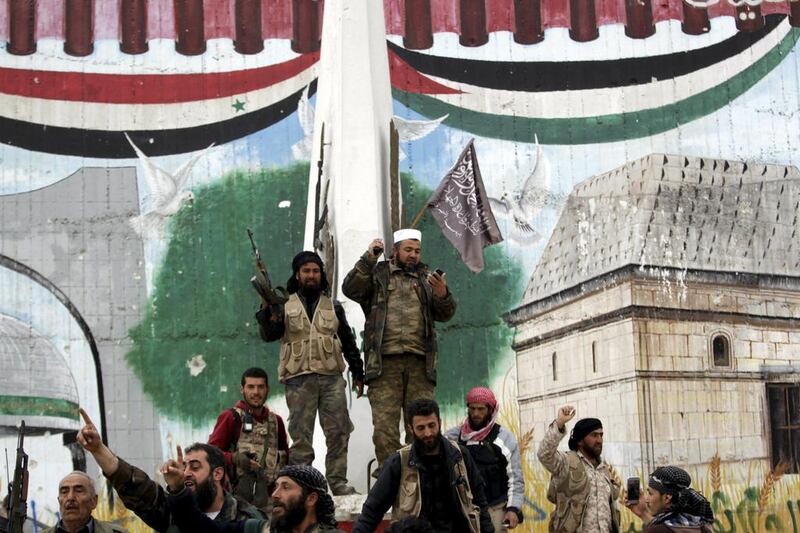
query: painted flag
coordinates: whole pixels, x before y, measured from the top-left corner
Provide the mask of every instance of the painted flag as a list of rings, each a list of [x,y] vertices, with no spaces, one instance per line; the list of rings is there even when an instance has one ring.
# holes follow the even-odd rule
[[[490,206],[480,172],[473,139],[467,145],[454,166],[443,179],[427,204],[446,238],[451,242],[458,251],[467,267],[475,274],[484,269],[483,247],[500,243],[503,239]]]

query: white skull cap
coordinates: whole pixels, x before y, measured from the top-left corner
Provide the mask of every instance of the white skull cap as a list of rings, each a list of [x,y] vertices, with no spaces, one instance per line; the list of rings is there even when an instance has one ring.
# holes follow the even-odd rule
[[[416,240],[421,242],[421,237],[422,235],[420,231],[415,229],[401,229],[393,233],[394,244],[398,243],[405,240]]]

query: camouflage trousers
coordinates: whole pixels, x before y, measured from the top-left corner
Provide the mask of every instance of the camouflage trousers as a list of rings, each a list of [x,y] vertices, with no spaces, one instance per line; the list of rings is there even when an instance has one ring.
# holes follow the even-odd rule
[[[347,406],[346,393],[346,382],[341,375],[306,374],[286,380],[286,400],[289,411],[288,432],[292,440],[289,456],[288,464],[298,464],[311,465],[314,459],[313,438],[316,417],[319,412],[320,423],[326,440],[327,451],[325,463],[326,475],[329,484],[332,488],[347,484],[347,462],[349,437],[353,429]]]
[[[411,402],[418,399],[435,399],[435,385],[426,377],[426,363],[424,357],[413,354],[402,354],[400,355],[383,355],[381,376],[370,381],[367,394],[371,405],[373,426],[373,440],[378,467],[382,467],[384,460],[400,448],[400,434],[401,410],[404,421],[406,406]],[[406,444],[412,441],[412,433],[406,432]]]

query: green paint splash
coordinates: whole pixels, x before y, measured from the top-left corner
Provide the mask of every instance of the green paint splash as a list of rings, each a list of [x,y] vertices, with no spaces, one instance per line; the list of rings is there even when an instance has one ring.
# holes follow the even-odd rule
[[[254,316],[258,300],[249,282],[255,266],[245,228],[252,227],[274,283],[283,286],[290,273],[290,259],[302,248],[306,206],[308,163],[282,169],[232,173],[212,184],[196,191],[194,205],[183,209],[171,220],[171,239],[162,265],[155,278],[153,292],[143,321],[129,332],[134,346],[125,357],[159,410],[170,417],[182,419],[196,426],[209,421],[240,398],[239,381],[242,371],[249,366],[263,366],[271,376],[271,394],[284,392],[276,379],[279,344],[262,342]],[[488,384],[489,377],[505,371],[510,363],[512,334],[500,317],[518,302],[524,284],[518,264],[506,257],[501,245],[486,249],[486,270],[477,276],[469,272],[429,216],[420,225],[424,236],[423,260],[448,272],[448,280],[460,306],[452,322],[439,325],[441,353],[437,396],[444,404],[461,405],[466,391],[476,384]],[[429,198],[432,190],[419,186],[410,176],[403,176],[407,219]],[[193,377],[186,362],[201,354],[206,367]],[[289,200],[292,207],[281,209],[277,207],[282,200]]]

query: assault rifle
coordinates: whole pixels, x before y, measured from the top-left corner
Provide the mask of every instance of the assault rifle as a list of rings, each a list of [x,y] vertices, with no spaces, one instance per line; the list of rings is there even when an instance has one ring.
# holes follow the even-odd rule
[[[251,278],[251,284],[259,295],[268,303],[272,305],[279,304],[284,304],[288,299],[288,295],[283,287],[273,288],[265,265],[262,260],[260,253],[255,243],[251,229],[247,228],[247,233],[251,243],[253,253],[256,259],[256,275]]]
[[[8,533],[22,533],[27,514],[28,469],[28,456],[23,449],[24,441],[25,423],[23,419],[20,426],[13,481],[9,483],[8,518]]]

